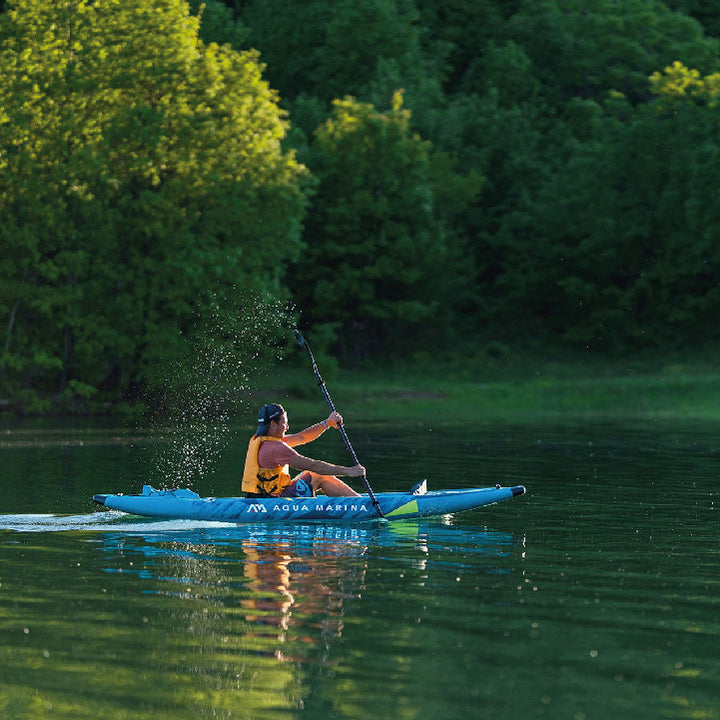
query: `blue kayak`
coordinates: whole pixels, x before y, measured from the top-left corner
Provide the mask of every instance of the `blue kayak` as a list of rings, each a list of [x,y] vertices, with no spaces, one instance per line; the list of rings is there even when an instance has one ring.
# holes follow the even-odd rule
[[[170,519],[190,519],[242,523],[252,523],[274,521],[337,521],[352,522],[377,520],[379,516],[368,494],[355,497],[259,498],[229,497],[225,498],[203,497],[188,489],[159,490],[145,484],[142,494],[95,494],[93,500],[106,508],[136,515]],[[492,487],[458,490],[375,493],[383,516],[389,520],[405,519],[449,514],[503,501],[524,494],[524,486],[504,487]]]

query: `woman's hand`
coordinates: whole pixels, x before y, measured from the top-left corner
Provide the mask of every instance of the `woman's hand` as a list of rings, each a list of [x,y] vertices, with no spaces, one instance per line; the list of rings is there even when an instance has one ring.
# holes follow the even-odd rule
[[[328,427],[332,427],[336,428],[343,423],[343,419],[341,415],[337,411],[333,411],[328,417],[325,422]]]

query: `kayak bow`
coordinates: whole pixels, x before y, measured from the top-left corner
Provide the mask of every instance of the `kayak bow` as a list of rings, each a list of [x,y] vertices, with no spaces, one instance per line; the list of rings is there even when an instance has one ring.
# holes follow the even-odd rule
[[[203,497],[188,489],[160,490],[145,484],[141,495],[97,494],[92,497],[95,502],[107,508],[137,515],[168,519],[189,519],[238,523],[278,521],[337,521],[352,522],[378,520],[378,514],[371,497],[367,495],[349,497],[259,498],[229,497],[225,498]],[[497,486],[483,488],[436,491],[417,494],[391,492],[374,494],[385,518],[393,520],[441,515],[463,511],[511,499],[526,492],[524,486],[504,487]]]

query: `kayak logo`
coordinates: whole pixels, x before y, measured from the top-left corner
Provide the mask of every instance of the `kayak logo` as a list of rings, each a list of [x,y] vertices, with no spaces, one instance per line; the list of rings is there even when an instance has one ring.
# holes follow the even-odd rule
[[[331,502],[314,504],[299,503],[277,504],[270,507],[262,503],[249,503],[245,512],[248,513],[274,513],[281,514],[285,513],[296,514],[310,513],[319,511],[333,514],[350,512],[359,513],[367,513],[368,509],[364,504],[358,503],[333,503]]]

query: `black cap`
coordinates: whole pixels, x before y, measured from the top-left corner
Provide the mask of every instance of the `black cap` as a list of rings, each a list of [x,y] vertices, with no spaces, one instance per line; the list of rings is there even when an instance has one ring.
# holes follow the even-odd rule
[[[269,429],[270,423],[271,421],[276,420],[284,413],[284,409],[280,404],[266,404],[261,408],[258,414],[258,427],[255,434],[259,436],[265,435]]]

